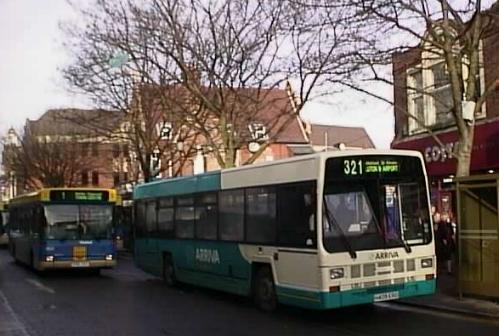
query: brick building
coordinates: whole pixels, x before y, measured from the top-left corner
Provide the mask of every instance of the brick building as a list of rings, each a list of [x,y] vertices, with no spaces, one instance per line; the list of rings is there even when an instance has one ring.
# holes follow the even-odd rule
[[[221,168],[212,152],[206,150],[209,146],[204,136],[184,135],[182,146],[179,146],[179,133],[186,127],[182,123],[168,118],[170,110],[165,109],[165,105],[155,104],[154,91],[146,92],[142,92],[139,113],[126,113],[100,110],[60,109],[49,110],[37,120],[26,120],[25,131],[41,141],[49,142],[64,142],[73,144],[67,150],[77,152],[74,157],[76,167],[70,179],[64,183],[72,187],[89,186],[120,189],[121,194],[129,194],[134,183],[144,181],[137,159],[140,154],[135,151],[136,146],[130,142],[131,137],[122,134],[132,132],[132,123],[138,124],[144,134],[153,135],[149,140],[165,147],[163,154],[153,158],[162,168],[157,177],[166,178],[174,176],[191,175]],[[292,97],[287,91],[274,89],[266,95],[267,101],[256,116],[247,123],[239,127],[239,132],[245,134],[247,146],[242,146],[236,153],[235,166],[241,165],[267,141],[266,147],[254,162],[271,161],[318,151],[354,148],[374,148],[373,143],[363,128],[320,125],[311,124],[294,115],[290,118],[285,115],[294,109]],[[22,175],[15,172],[3,161],[5,176],[11,176],[5,183],[5,188],[12,191],[10,197],[37,187],[28,187]],[[167,161],[180,154],[185,155],[185,160],[177,173]],[[19,146],[16,135],[11,135],[11,146]],[[179,147],[188,148],[191,150],[178,151]],[[4,159],[7,153],[4,148]],[[183,133],[193,133],[188,130]],[[153,115],[145,116],[148,112]]]
[[[74,167],[64,178],[64,185],[74,187],[97,187],[112,188],[125,181],[129,181],[130,151],[128,143],[115,139],[110,138],[107,134],[103,134],[102,130],[111,130],[118,129],[123,115],[118,112],[99,110],[65,109],[53,109],[46,112],[37,120],[26,120],[24,128],[24,136],[28,135],[41,143],[40,150],[43,150],[43,145],[61,145],[61,151],[72,152],[71,156],[67,156],[66,160],[74,160],[70,163]],[[15,131],[12,128],[9,132],[9,138],[3,152],[3,163],[5,175],[9,177],[7,188],[11,190],[10,197],[42,186],[42,182],[27,183],[27,178],[22,171],[15,171],[13,167],[9,167],[9,151],[14,147],[21,146],[21,141],[16,135],[10,134]],[[101,130],[97,130],[88,126],[83,120],[91,119],[102,126]]]
[[[363,128],[314,125],[303,120],[296,112],[296,99],[289,85],[284,89],[236,89],[236,98],[229,94],[223,97],[232,101],[223,107],[231,110],[230,114],[234,114],[233,121],[233,128],[242,142],[236,153],[235,166],[246,164],[252,155],[263,149],[260,154],[254,161],[255,163],[283,159],[291,156],[311,153],[324,150],[336,150],[341,143],[346,148],[374,148],[373,143]],[[180,142],[178,135],[192,117],[184,113],[196,105],[185,90],[176,86],[163,88],[148,86],[142,88],[140,96],[135,95],[134,108],[140,109],[146,120],[153,120],[158,126],[149,129],[162,129],[163,125],[168,125],[167,136],[163,140],[160,146],[166,146],[166,142]],[[218,116],[203,120],[212,133],[209,140],[203,134],[194,136],[183,134],[182,148],[192,148],[189,152],[185,151],[179,154],[189,156],[177,174],[171,174],[177,170],[169,160],[177,161],[168,150],[161,158],[162,172],[159,177],[171,177],[175,175],[189,175],[220,169],[220,165],[212,148],[223,143],[219,135],[220,129]],[[182,104],[188,105],[189,109],[185,108],[182,113]],[[199,90],[209,90],[200,85]],[[204,92],[205,96],[209,97],[211,92]],[[192,129],[186,133],[197,132]],[[171,146],[174,150],[177,146]]]
[[[425,48],[418,46],[406,52],[393,55],[395,134],[391,148],[419,150],[424,156],[432,190],[432,202],[442,213],[451,212],[455,206],[454,187],[453,180],[456,170],[456,160],[453,154],[457,150],[458,136],[450,110],[452,102],[450,84],[443,59],[425,54]],[[490,173],[499,171],[499,100],[499,86],[488,96],[484,105],[480,112],[474,116],[475,124],[474,142],[472,153],[470,174]],[[481,41],[480,60],[481,65],[479,75],[476,80],[477,88],[481,92],[499,77],[499,34],[493,32],[499,30],[496,22],[491,34],[487,34]],[[429,129],[442,142],[443,146],[439,145],[426,129]],[[424,88],[428,90],[428,95],[421,92],[409,88]],[[424,122],[424,126],[409,116],[409,114]],[[489,10],[499,12],[497,4]]]

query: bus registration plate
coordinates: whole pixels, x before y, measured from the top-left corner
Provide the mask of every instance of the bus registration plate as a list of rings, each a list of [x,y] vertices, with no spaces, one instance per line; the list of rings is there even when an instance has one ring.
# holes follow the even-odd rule
[[[89,267],[90,265],[90,263],[88,262],[72,262],[71,265],[71,267]]]
[[[399,292],[397,291],[392,291],[394,292],[389,292],[374,294],[374,302],[378,302],[392,300],[399,299]]]

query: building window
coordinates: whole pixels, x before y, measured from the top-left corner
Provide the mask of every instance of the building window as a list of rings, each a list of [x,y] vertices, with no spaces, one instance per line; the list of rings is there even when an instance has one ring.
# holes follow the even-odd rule
[[[454,120],[452,112],[454,104],[452,96],[452,90],[446,63],[443,58],[435,57],[435,52],[427,51],[422,53],[423,62],[412,68],[407,70],[407,81],[408,113],[415,118],[410,116],[407,124],[409,134],[414,134],[425,130],[425,127],[447,127],[454,124]],[[476,96],[479,97],[484,94],[484,79],[483,56],[482,46],[480,41],[480,50],[479,54],[480,68],[477,75],[476,82]],[[464,85],[467,83],[468,71],[468,67],[464,59],[462,72]],[[475,118],[481,118],[485,117],[485,103],[481,109],[475,116]],[[424,123],[418,123],[415,119],[424,121]]]
[[[87,143],[82,143],[81,146],[81,155],[84,157],[88,155],[89,151],[89,144]]]
[[[89,174],[88,176],[88,171],[82,171],[81,176],[81,183],[83,186],[87,186],[89,181],[88,182]]]
[[[408,74],[408,107],[410,115],[408,123],[409,127],[409,131],[412,133],[416,133],[423,130],[426,124],[426,119],[424,107],[423,82],[422,73],[422,69],[415,69]]]
[[[114,186],[118,186],[120,182],[120,173],[118,172],[114,172],[113,175],[113,180]]]
[[[128,172],[124,172],[123,175],[123,180],[125,183],[129,181],[128,178]]]
[[[118,144],[113,144],[113,158],[118,158],[120,154],[120,145]]]
[[[99,185],[99,173],[97,171],[93,171],[92,174],[92,185]]]
[[[98,155],[98,143],[92,143],[92,156],[94,156],[94,157]]]
[[[265,126],[261,123],[252,123],[248,126],[249,132],[250,130],[251,138],[255,141],[267,141],[269,138],[267,130]]]
[[[435,124],[438,125],[445,126],[453,123],[452,111],[453,105],[452,92],[449,75],[447,71],[446,63],[444,62],[433,64],[430,69],[433,79],[433,87],[429,91],[432,99],[435,116]]]
[[[171,140],[172,138],[172,126],[171,122],[164,122],[161,124],[157,124],[156,126],[158,131],[160,135],[161,140]]]
[[[124,144],[123,147],[123,156],[126,158],[130,157],[129,156],[129,148],[128,144]]]

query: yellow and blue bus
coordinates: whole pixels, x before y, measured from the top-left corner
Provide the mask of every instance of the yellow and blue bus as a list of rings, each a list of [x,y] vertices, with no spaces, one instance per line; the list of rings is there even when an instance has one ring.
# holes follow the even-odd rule
[[[116,265],[116,250],[113,238],[113,219],[114,207],[117,197],[114,189],[60,188],[51,188],[41,190],[14,198],[9,202],[9,250],[15,260],[26,264],[39,271],[58,268],[90,268],[97,271],[102,268],[109,268]]]
[[[279,303],[315,309],[325,309],[390,300],[434,293],[436,278],[435,257],[427,180],[422,156],[414,151],[363,150],[325,152],[273,162],[218,171],[187,177],[155,181],[137,186],[134,191],[135,221],[135,262],[141,269],[163,278],[168,285],[183,282],[237,294],[253,296],[260,309],[273,311]]]
[[[8,209],[8,205],[6,202],[0,201],[0,246],[4,246],[8,244],[8,237],[7,233],[8,227],[8,216],[9,218]]]

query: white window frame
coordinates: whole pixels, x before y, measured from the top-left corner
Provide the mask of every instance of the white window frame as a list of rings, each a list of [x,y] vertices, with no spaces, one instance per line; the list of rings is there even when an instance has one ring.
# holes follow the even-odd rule
[[[416,104],[414,103],[415,99],[423,97],[423,121],[425,126],[427,124],[427,120],[425,104],[425,96],[423,92],[419,92],[415,90],[416,84],[415,74],[421,72],[422,80],[422,86],[424,91],[424,80],[423,78],[424,74],[424,70],[419,66],[407,69],[407,97],[408,111],[411,116],[417,117],[416,112]],[[424,131],[424,127],[417,121],[414,118],[410,117],[408,119],[408,128],[409,134],[419,133]]]
[[[432,95],[434,91],[434,79],[431,67],[445,61],[441,55],[440,57],[429,51],[422,51],[422,62],[406,70],[407,84],[407,106],[409,115],[415,115],[415,108],[414,99],[421,96],[413,88],[415,87],[414,74],[420,71],[422,72],[422,83],[423,91],[427,91],[429,94],[421,93],[423,96],[424,116],[425,126],[430,127],[436,125],[436,111],[435,100]],[[480,87],[480,94],[483,95],[485,90],[485,73],[483,57],[483,42],[480,40],[479,49],[479,65]],[[426,130],[412,118],[408,117],[408,129],[409,135],[420,133]],[[475,119],[482,119],[486,117],[486,103],[483,103],[480,113],[475,115]],[[463,61],[463,76],[465,85],[467,85],[468,70],[466,65]],[[454,122],[444,125],[448,127],[455,126]],[[443,90],[445,87],[441,87],[436,90]]]

